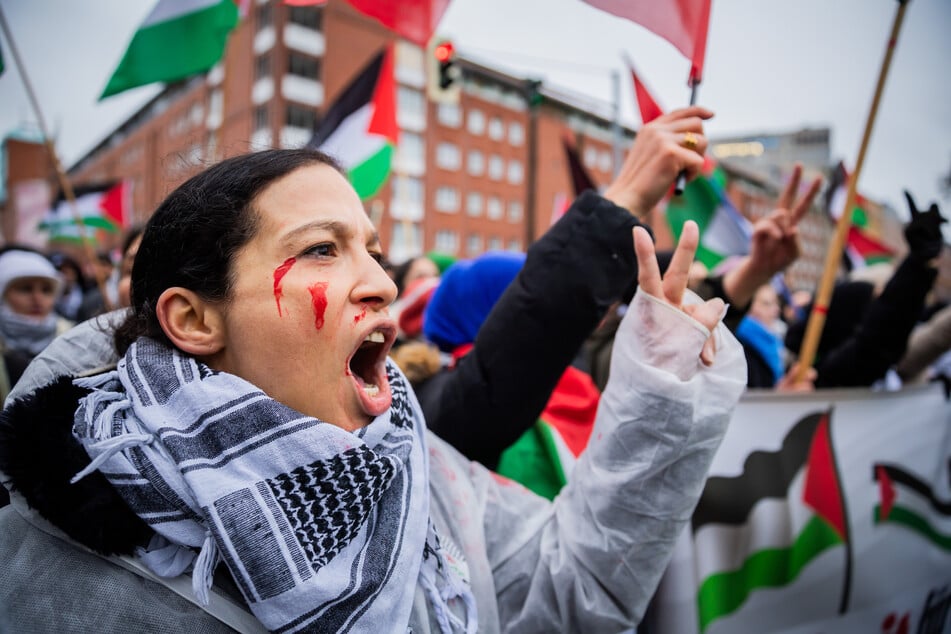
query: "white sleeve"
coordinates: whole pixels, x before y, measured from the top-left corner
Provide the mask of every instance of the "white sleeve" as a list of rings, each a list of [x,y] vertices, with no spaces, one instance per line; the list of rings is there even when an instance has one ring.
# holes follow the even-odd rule
[[[746,366],[742,347],[721,322],[713,333],[717,346],[716,362],[709,368],[699,362],[700,350],[711,332],[686,314],[639,291],[620,325],[614,344],[610,380],[603,394],[589,445],[574,468],[570,481],[550,508],[529,502],[519,487],[494,486],[488,491],[486,520],[488,548],[503,629],[514,632],[589,631],[622,631],[640,621],[675,545],[697,502],[712,458],[725,432],[730,416],[746,385]],[[701,301],[691,294],[690,302]]]

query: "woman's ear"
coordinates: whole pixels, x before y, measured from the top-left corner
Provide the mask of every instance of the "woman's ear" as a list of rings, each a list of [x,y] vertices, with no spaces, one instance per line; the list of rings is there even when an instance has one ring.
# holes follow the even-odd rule
[[[159,297],[156,308],[156,313],[160,326],[173,344],[186,353],[196,357],[205,357],[218,353],[224,346],[224,321],[217,305],[203,299],[191,290],[180,287],[173,287],[165,290]]]

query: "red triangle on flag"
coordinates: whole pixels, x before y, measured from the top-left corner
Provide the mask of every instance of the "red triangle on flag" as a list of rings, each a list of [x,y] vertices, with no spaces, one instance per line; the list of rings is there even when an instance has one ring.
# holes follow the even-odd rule
[[[847,541],[847,531],[842,493],[832,450],[828,411],[822,417],[814,433],[806,465],[806,477],[803,498],[804,502],[808,505],[835,530],[843,541]]]
[[[102,193],[99,203],[99,208],[103,211],[103,216],[109,219],[113,222],[120,228],[126,227],[126,223],[128,204],[128,188],[124,180]]]
[[[880,514],[879,521],[886,521],[893,507],[896,496],[894,486],[885,468],[881,465],[876,465],[876,472],[881,500]]]
[[[390,44],[384,56],[375,88],[373,93],[372,102],[373,111],[368,128],[369,133],[384,136],[394,145],[398,144],[399,130],[396,115],[396,86],[394,72],[394,47]]]

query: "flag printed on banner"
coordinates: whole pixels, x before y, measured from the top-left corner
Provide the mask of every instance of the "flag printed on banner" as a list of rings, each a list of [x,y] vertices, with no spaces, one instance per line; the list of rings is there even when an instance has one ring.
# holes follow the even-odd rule
[[[129,197],[130,192],[126,181],[75,188],[75,214],[72,205],[61,193],[39,224],[39,230],[48,232],[50,241],[80,242],[83,234],[76,219],[77,213],[82,220],[87,240],[94,241],[96,230],[102,230],[112,233],[117,233],[126,226],[130,208]]]
[[[625,62],[632,77],[635,97],[643,124],[646,124],[660,116],[663,115],[663,110],[652,96],[644,83],[639,77],[631,60],[625,56]]]
[[[138,29],[99,99],[103,99],[126,90],[156,82],[169,82],[207,71],[222,58],[229,33],[239,23],[238,7],[234,0],[160,0]]]
[[[927,481],[901,466],[878,463],[873,466],[873,479],[879,484],[880,502],[874,509],[874,520],[877,525],[890,524],[901,526],[943,551],[951,553],[951,532],[928,520],[928,516],[951,520],[951,500],[941,500]]]
[[[391,170],[394,148],[398,142],[398,125],[396,119],[396,97],[392,47],[387,47],[376,56],[345,89],[323,117],[307,147],[318,149],[336,158],[346,170],[351,183],[362,200],[375,195],[385,182]]]
[[[868,233],[869,224],[867,211],[869,204],[865,197],[856,192],[850,225],[845,242],[845,260],[849,270],[857,270],[874,264],[891,261],[896,255],[895,251]],[[827,192],[826,198],[827,212],[834,221],[838,220],[847,202],[847,192],[850,176],[841,160],[833,172]]]
[[[346,0],[350,5],[362,13],[374,19],[388,29],[424,48],[426,47],[448,6],[450,0],[400,0],[399,2],[374,0]],[[328,0],[284,0],[286,5],[299,6],[325,5]]]
[[[840,609],[843,613],[848,603],[851,555],[848,549],[849,533],[842,487],[830,436],[831,411],[804,416],[786,433],[777,452],[753,451],[745,460],[741,474],[735,477],[712,477],[708,479],[692,521],[693,536],[699,552],[707,542],[720,545],[699,566],[700,585],[697,597],[700,632],[705,631],[712,623],[736,613],[754,593],[791,584],[820,554],[834,547],[846,546]],[[752,542],[744,537],[752,526],[770,526],[773,530]]]
[[[700,241],[695,258],[711,270],[727,257],[748,254],[752,235],[752,224],[735,207],[725,193],[725,173],[708,158],[701,173],[686,185],[682,195],[669,197],[666,209],[667,221],[674,236],[678,241],[684,222],[690,220],[697,222],[700,232]]]
[[[701,82],[705,56],[705,52],[711,5],[711,0],[582,0],[590,5],[612,14],[638,23],[673,44],[692,63],[689,78],[691,84]]]

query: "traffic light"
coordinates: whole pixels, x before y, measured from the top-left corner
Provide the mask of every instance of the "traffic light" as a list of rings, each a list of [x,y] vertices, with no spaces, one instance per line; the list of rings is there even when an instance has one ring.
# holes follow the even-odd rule
[[[429,49],[428,94],[431,100],[441,103],[457,103],[459,99],[460,87],[460,70],[455,60],[456,55],[454,47],[451,41],[434,39]]]

